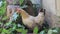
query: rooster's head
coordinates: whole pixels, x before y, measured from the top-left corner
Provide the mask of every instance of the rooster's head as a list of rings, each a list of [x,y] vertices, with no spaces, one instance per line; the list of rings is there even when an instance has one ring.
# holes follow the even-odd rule
[[[17,6],[16,11],[17,13],[21,13],[23,10],[24,12],[24,10],[18,7]]]

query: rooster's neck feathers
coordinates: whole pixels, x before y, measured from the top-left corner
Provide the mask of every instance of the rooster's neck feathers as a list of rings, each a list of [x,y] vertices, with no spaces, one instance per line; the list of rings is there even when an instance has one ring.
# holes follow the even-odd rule
[[[29,15],[30,14],[26,13],[27,12],[23,10],[22,12],[21,10],[21,15],[23,19],[24,17],[24,19],[29,17]]]

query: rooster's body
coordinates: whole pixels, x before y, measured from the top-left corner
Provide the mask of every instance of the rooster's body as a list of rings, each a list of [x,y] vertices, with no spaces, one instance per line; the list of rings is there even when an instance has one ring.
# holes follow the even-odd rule
[[[34,29],[34,27],[40,25],[38,26],[42,26],[44,20],[44,16],[43,12],[39,12],[38,16],[35,17],[30,15],[25,11],[23,9],[19,9],[18,7],[17,11],[18,9],[18,13],[20,13],[22,17],[23,24],[27,26],[29,28]]]
[[[44,21],[44,13],[43,12],[39,12],[38,16],[35,17],[35,22],[41,26],[42,26],[42,25]]]

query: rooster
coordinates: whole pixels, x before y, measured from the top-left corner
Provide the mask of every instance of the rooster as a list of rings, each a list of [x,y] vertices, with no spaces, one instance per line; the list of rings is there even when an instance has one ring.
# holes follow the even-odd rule
[[[41,28],[44,21],[44,13],[43,12],[39,12],[39,13],[36,17],[34,16],[29,15],[26,11],[20,8],[17,8],[17,11],[16,9],[17,13],[21,14],[22,18],[22,21],[24,25],[31,29],[34,29],[34,27],[39,26],[41,26]]]

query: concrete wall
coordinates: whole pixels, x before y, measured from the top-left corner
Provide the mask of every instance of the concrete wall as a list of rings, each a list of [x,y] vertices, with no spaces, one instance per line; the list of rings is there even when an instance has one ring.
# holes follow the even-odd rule
[[[57,16],[60,16],[60,0],[56,0],[56,6],[57,12]]]
[[[58,26],[55,27],[60,27],[60,0],[56,0],[56,5],[57,17],[57,21],[56,25]]]
[[[44,7],[46,10],[45,20],[48,22],[50,27],[55,27],[56,24],[54,23],[58,22],[56,20],[56,5],[55,0],[42,0],[43,9]]]

